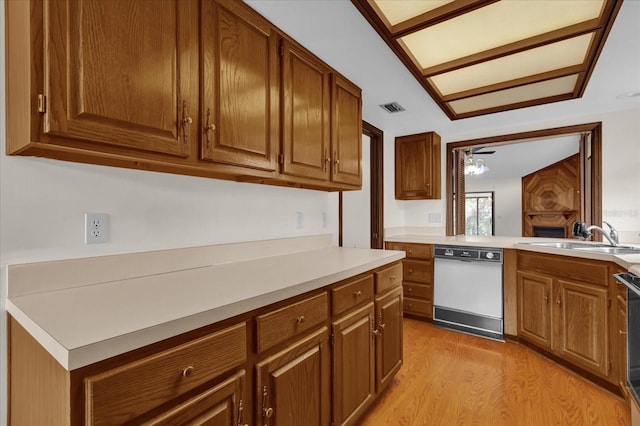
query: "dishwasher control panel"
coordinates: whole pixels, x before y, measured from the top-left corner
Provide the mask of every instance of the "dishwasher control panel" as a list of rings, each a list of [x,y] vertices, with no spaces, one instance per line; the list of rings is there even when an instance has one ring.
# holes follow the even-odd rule
[[[434,258],[447,258],[461,260],[478,261],[482,261],[502,263],[502,249],[496,248],[473,247],[451,246],[434,246]]]

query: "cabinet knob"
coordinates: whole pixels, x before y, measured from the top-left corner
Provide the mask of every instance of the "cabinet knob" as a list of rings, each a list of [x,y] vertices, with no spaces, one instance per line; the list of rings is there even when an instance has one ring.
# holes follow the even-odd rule
[[[412,269],[409,269],[409,272],[410,274],[414,272],[413,271]]]
[[[359,290],[357,291],[353,294],[357,297],[361,296],[362,294],[363,293]]]
[[[186,378],[187,377],[191,376],[192,372],[194,371],[194,367],[193,366],[189,366],[182,370],[182,376]]]
[[[408,289],[409,294],[410,293],[412,292],[412,288],[410,286]]]
[[[193,123],[193,121],[191,117],[186,117],[183,119],[183,123],[185,124],[189,124],[189,125]]]
[[[389,279],[390,281],[394,281],[396,278],[396,276],[394,275],[390,276]]]
[[[273,413],[273,408],[271,407],[267,407],[269,408],[263,408],[263,416],[268,418],[272,417]]]
[[[562,306],[562,302],[560,298],[556,300],[556,304],[560,307]]]
[[[305,319],[303,315],[299,316],[301,317],[298,317],[296,321],[298,325],[302,325],[304,323],[304,319]]]

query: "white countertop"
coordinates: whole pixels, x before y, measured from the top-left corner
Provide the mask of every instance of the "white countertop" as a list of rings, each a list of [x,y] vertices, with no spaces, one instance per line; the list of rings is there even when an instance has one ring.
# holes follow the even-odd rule
[[[124,273],[122,278],[104,282],[77,282],[66,289],[62,284],[42,291],[10,291],[6,310],[42,344],[66,370],[71,370],[210,324],[325,286],[403,258],[405,253],[396,251],[372,250],[324,246],[297,251],[266,254],[222,263],[181,268],[176,264],[173,269],[137,276],[135,272]],[[34,264],[39,274],[15,274],[16,279],[12,281],[9,273],[9,286],[20,286],[21,282],[38,281],[33,277],[47,273],[47,268]],[[91,263],[99,262],[101,258],[92,258],[85,261]],[[49,272],[60,265],[47,265]],[[118,255],[125,265],[126,255]],[[107,263],[118,265],[112,257]],[[30,265],[19,265],[22,270]]]
[[[538,242],[579,241],[574,239],[562,239],[531,237],[466,236],[449,236],[414,234],[386,236],[385,242],[419,243],[428,244],[457,245],[475,247],[485,247],[515,249],[576,257],[613,262],[635,274],[640,276],[640,254],[611,254],[550,247],[535,245],[529,243]],[[593,244],[602,244],[593,242]]]

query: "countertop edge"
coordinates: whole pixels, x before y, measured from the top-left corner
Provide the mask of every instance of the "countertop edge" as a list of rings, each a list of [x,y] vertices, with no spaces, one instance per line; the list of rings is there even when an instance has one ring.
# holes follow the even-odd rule
[[[562,239],[553,239],[534,237],[487,237],[443,236],[411,235],[399,235],[386,239],[385,242],[442,245],[452,245],[476,247],[490,247],[521,250],[558,255],[612,262],[623,268],[628,270],[633,273],[640,274],[640,255],[621,255],[547,247],[527,244],[533,242],[562,241],[567,241]]]
[[[383,258],[367,261],[355,266],[333,272],[316,279],[299,283],[267,293],[250,296],[237,302],[213,308],[209,310],[137,330],[133,332],[70,349],[60,343],[41,326],[34,321],[21,309],[8,298],[6,307],[7,312],[68,372],[172,337],[246,313],[256,309],[330,285],[368,271],[398,261],[405,257],[404,252],[388,250]]]

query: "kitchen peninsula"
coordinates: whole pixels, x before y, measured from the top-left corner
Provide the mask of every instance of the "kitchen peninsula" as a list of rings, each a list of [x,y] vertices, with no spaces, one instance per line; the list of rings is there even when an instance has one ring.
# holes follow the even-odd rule
[[[224,415],[238,422],[254,424],[249,419],[263,418],[265,424],[285,424],[291,414],[326,424],[330,415],[342,424],[350,415],[355,419],[368,408],[402,364],[401,267],[402,252],[331,247],[331,237],[327,235],[28,264],[8,266],[9,295],[6,308],[10,316],[10,424],[112,424],[134,420],[156,424],[214,414],[224,406]],[[340,380],[339,373],[352,375],[351,366],[357,364],[357,372],[370,382],[364,389],[351,389],[347,380]],[[282,399],[282,393],[301,397]]]
[[[435,246],[498,248],[503,251],[503,284],[504,332],[506,340],[522,343],[612,392],[628,397],[626,347],[626,316],[627,290],[614,279],[613,274],[627,271],[640,274],[640,251],[628,250],[632,254],[609,254],[597,249],[611,249],[595,243],[578,243],[583,249],[559,248],[569,242],[575,245],[577,240],[509,237],[449,236],[426,235],[415,231],[402,233],[394,230],[385,236],[386,247],[407,252],[403,277],[405,316],[431,320],[431,311],[417,312],[410,308],[410,304],[423,300],[428,307],[434,306],[434,287],[442,284],[434,274],[434,256],[421,257],[418,253],[432,253]],[[416,297],[416,289],[421,289],[415,278],[420,261],[429,268],[421,274],[429,292],[420,292]],[[469,280],[468,286],[476,285],[475,280]]]

